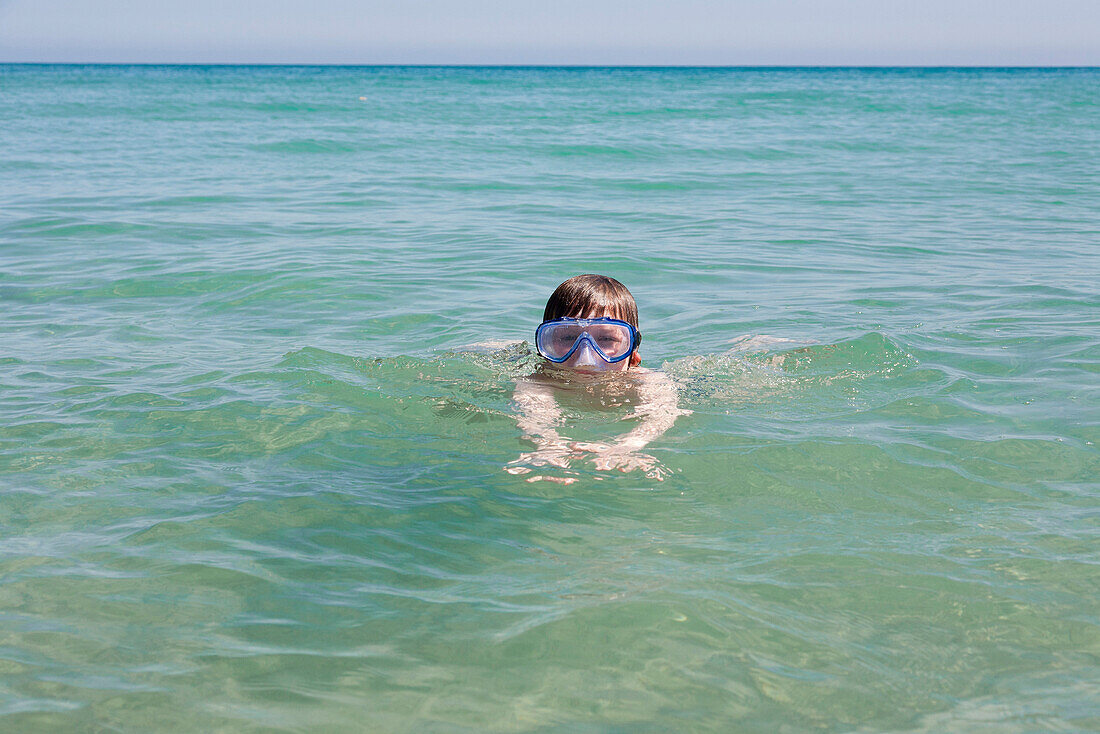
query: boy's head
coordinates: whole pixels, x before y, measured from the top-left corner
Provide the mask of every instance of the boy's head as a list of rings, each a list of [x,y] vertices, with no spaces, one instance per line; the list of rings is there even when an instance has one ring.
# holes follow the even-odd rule
[[[622,320],[638,330],[638,310],[635,300],[627,288],[615,279],[604,275],[584,274],[569,279],[559,285],[547,302],[543,317],[543,322],[566,318],[586,319],[607,317]],[[629,358],[611,365],[612,369],[624,370],[639,364],[641,360],[635,349]],[[571,359],[563,365],[571,368]]]

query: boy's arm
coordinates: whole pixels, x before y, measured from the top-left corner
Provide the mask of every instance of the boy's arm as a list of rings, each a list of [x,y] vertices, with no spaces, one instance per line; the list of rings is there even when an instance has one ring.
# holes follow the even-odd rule
[[[668,430],[679,416],[689,414],[690,411],[680,409],[678,405],[678,393],[675,385],[667,375],[661,372],[651,371],[643,375],[638,389],[640,402],[633,415],[641,420],[635,428],[618,439],[614,445],[632,451],[638,451]]]
[[[618,469],[622,471],[642,470],[647,476],[661,481],[669,473],[654,457],[640,452],[643,448],[670,428],[678,416],[691,413],[679,408],[676,386],[668,376],[659,372],[647,372],[640,376],[639,393],[640,402],[633,415],[641,420],[636,427],[610,444],[592,443],[575,443],[570,446],[575,449],[592,452],[594,465],[600,470]]]
[[[519,379],[513,397],[513,401],[518,410],[517,425],[523,433],[523,437],[535,443],[536,450],[522,455],[510,464],[517,465],[544,465],[549,464],[562,467],[568,467],[568,460],[572,452],[556,428],[562,421],[562,413],[550,387],[530,379]]]
[[[556,427],[561,423],[562,413],[550,387],[528,379],[519,379],[513,397],[513,401],[519,412],[516,422],[526,438],[539,445],[563,441]]]

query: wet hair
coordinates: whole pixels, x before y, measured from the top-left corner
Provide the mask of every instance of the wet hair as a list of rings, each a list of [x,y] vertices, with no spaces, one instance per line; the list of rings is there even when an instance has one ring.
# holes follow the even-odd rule
[[[602,316],[609,316],[626,322],[638,329],[638,310],[635,300],[627,288],[617,280],[607,276],[591,274],[582,274],[569,279],[558,286],[547,302],[543,316],[544,321],[562,318],[582,318]]]

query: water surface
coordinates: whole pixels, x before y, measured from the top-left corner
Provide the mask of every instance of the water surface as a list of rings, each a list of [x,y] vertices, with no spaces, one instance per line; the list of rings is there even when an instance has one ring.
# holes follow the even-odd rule
[[[0,66],[0,703],[5,731],[180,731],[637,732],[651,731],[998,732],[1100,730],[1100,453],[1100,168],[1100,73],[1095,70],[584,69]],[[537,366],[528,343],[551,289],[577,272],[605,272],[628,284],[640,303],[644,364],[672,375],[688,415],[647,449],[671,472],[665,482],[575,464],[573,485],[527,481],[502,469],[525,450],[512,403],[513,382]],[[567,405],[568,423],[589,438],[628,431],[628,411],[593,409]]]

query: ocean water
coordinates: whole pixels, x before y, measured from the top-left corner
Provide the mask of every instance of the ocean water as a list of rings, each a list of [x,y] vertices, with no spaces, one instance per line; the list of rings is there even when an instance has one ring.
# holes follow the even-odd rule
[[[0,729],[7,732],[1007,732],[1100,730],[1100,77],[1098,69],[580,69],[0,66]],[[619,278],[640,302],[643,364],[673,378],[685,416],[646,448],[669,476],[601,471],[583,458],[545,475],[575,480],[567,485],[504,471],[529,445],[516,424],[514,381],[538,367],[529,343],[547,296],[561,280],[585,271]],[[566,400],[562,433],[607,440],[636,425],[628,406]]]

